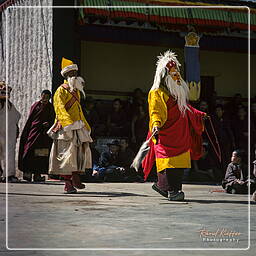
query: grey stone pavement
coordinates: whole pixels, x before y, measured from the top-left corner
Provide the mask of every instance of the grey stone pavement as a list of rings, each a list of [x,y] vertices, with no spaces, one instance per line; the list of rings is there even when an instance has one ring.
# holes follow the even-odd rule
[[[186,194],[186,202],[170,202],[151,189],[152,183],[88,183],[85,190],[80,190],[78,194],[70,195],[63,195],[63,182],[49,181],[44,184],[31,184],[27,183],[13,184],[8,184],[8,195],[6,199],[6,184],[0,183],[0,255],[13,256],[34,255],[38,256],[47,255],[107,255],[150,255],[154,256],[163,255],[255,255],[256,241],[255,203],[248,204],[248,195],[231,195],[223,193],[220,186],[185,184],[183,188]],[[6,221],[8,227],[7,234],[8,250],[6,246]],[[6,200],[8,204],[7,210],[8,214],[6,219]],[[248,226],[250,214],[250,228]]]

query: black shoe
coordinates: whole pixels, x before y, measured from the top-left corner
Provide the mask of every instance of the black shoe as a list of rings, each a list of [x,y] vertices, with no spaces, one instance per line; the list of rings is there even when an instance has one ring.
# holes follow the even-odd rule
[[[8,176],[7,178],[3,178],[2,181],[2,182],[15,183],[19,183],[20,181],[17,177],[13,176]]]
[[[174,192],[174,191],[172,192],[168,191],[168,200],[171,201],[184,201],[185,195],[183,191]]]
[[[29,182],[32,182],[32,173],[28,172],[23,172],[23,179]]]
[[[163,196],[167,198],[168,198],[168,192],[160,189],[155,182],[152,186],[153,191],[154,190]]]
[[[64,178],[58,175],[49,174],[48,177],[49,179],[58,180],[63,180]]]
[[[39,174],[34,174],[33,181],[36,182],[45,182],[45,177],[43,177]]]

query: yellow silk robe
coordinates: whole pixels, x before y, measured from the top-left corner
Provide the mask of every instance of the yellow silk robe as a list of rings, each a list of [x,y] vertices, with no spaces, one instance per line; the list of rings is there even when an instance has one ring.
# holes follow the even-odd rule
[[[164,125],[167,120],[167,102],[170,96],[169,92],[164,88],[160,87],[160,88],[153,90],[152,89],[149,93],[148,99],[149,107],[149,115],[150,119],[149,126],[150,132],[154,126],[156,126],[160,128],[164,126]],[[157,171],[159,172],[167,168],[191,168],[191,163],[190,152],[188,151],[177,156],[166,158],[156,158],[156,163]],[[155,139],[153,139],[153,142],[156,143]]]
[[[81,107],[80,102],[76,101],[75,102],[68,111],[65,108],[65,104],[73,97],[71,93],[67,90],[61,86],[59,86],[54,95],[53,102],[54,107],[56,115],[56,120],[57,120],[61,123],[62,127],[65,127],[72,124],[76,121],[82,120],[84,123],[86,128],[90,131],[91,129],[83,114]],[[78,96],[80,100],[80,93],[78,90]]]

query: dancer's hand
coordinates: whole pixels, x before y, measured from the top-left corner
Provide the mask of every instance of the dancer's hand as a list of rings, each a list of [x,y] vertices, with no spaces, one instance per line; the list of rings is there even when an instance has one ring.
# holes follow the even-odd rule
[[[208,116],[206,112],[204,116],[203,115],[203,120],[211,119],[210,118],[209,114]]]
[[[238,184],[243,185],[245,184],[245,182],[241,180],[238,180]]]
[[[161,129],[157,126],[154,126],[152,129],[152,134],[157,135],[158,135],[158,134],[160,130]]]

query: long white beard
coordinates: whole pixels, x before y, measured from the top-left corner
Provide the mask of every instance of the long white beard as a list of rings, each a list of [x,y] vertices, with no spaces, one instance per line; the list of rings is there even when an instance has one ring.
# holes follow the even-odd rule
[[[68,77],[68,82],[71,92],[75,90],[76,89],[80,91],[83,95],[85,98],[85,93],[83,89],[84,79],[81,77]]]
[[[181,84],[180,85],[175,81],[174,81],[170,75],[167,75],[165,79],[165,83],[170,93],[174,98],[176,100],[177,100],[178,107],[182,114],[184,115],[186,110],[189,110],[189,108],[187,104],[189,96],[189,89],[185,81],[181,78],[180,80]]]

